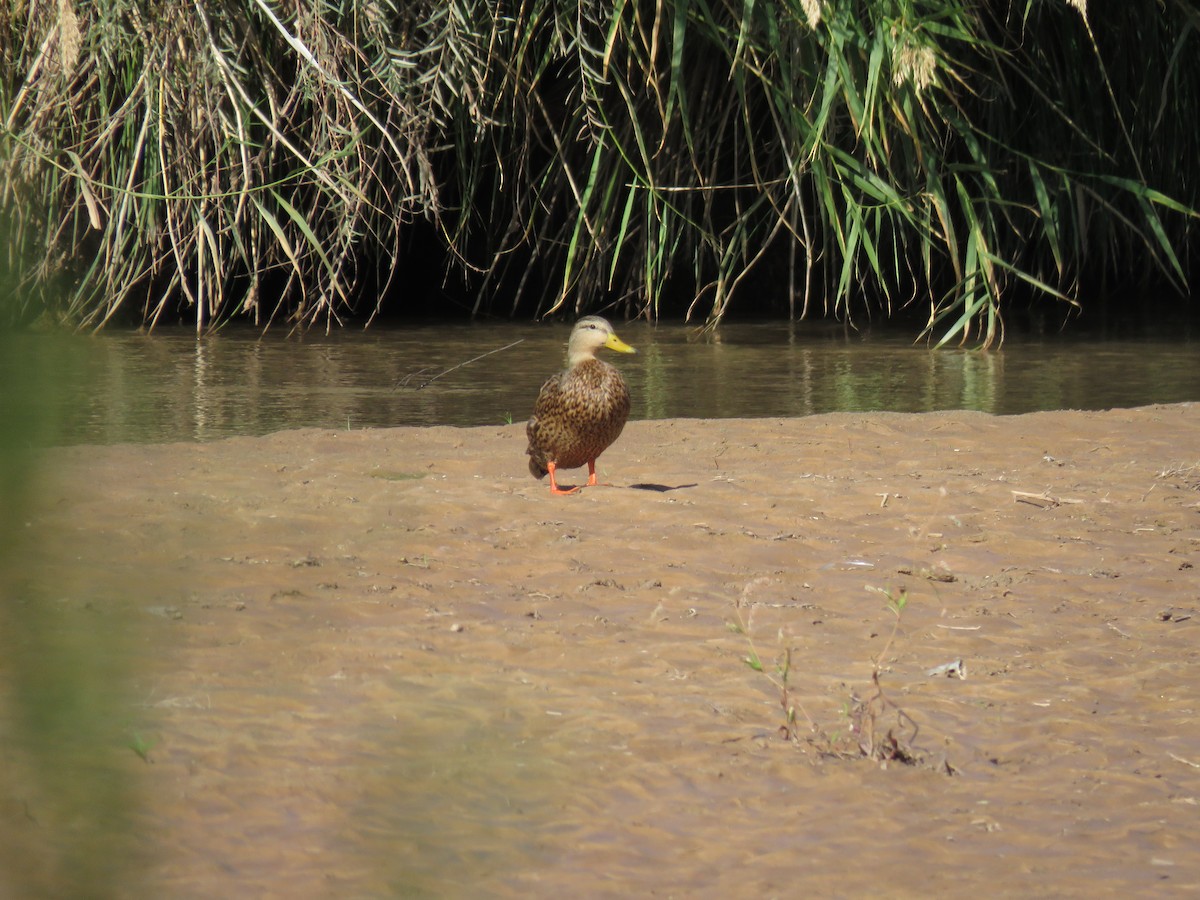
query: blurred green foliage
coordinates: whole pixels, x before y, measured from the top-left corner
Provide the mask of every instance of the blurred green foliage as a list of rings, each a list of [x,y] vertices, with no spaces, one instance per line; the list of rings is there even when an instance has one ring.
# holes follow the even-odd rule
[[[87,374],[87,340],[74,335],[23,331],[12,326],[10,316],[15,294],[11,270],[0,275],[0,625],[0,897],[105,897],[123,895],[136,876],[130,824],[136,790],[129,760],[137,760],[123,732],[128,715],[124,645],[129,637],[123,617],[114,610],[97,616],[86,573],[71,565],[72,549],[46,515],[54,490],[54,469],[48,458],[66,398],[80,394],[72,385]]]

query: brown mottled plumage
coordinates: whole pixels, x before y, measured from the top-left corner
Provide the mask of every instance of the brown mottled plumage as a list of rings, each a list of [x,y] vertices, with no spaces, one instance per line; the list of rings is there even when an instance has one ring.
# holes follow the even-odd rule
[[[529,464],[530,472],[538,479],[550,474],[552,492],[558,494],[572,493],[580,488],[561,490],[555,479],[555,469],[572,469],[587,464],[589,468],[588,486],[596,485],[595,459],[620,436],[631,408],[629,392],[617,368],[595,358],[600,347],[628,354],[637,352],[618,338],[607,321],[600,317],[588,316],[579,320],[573,328],[568,344],[568,368],[545,382],[540,391],[527,427]]]

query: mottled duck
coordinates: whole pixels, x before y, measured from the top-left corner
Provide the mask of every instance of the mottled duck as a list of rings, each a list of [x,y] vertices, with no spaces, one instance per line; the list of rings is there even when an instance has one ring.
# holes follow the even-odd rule
[[[596,486],[595,462],[598,456],[618,438],[627,420],[630,408],[630,395],[620,372],[611,365],[596,358],[598,349],[605,348],[622,353],[636,353],[634,349],[619,339],[608,322],[599,316],[586,316],[576,323],[568,340],[567,369],[551,377],[542,386],[527,426],[529,465],[531,473],[539,479],[549,474],[552,494],[569,494],[578,491],[578,487],[567,490],[559,488],[555,475],[557,469],[575,469],[587,463],[589,472],[588,486]]]

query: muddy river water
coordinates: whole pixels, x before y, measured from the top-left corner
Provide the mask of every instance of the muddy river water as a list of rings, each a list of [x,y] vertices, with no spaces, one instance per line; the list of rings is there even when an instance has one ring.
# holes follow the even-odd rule
[[[229,330],[198,340],[186,331],[159,331],[151,335],[105,333],[83,341],[87,365],[66,428],[68,441],[95,443],[203,440],[309,426],[346,429],[408,425],[481,425],[525,420],[542,379],[561,366],[568,326],[497,323],[431,324],[290,338],[280,334]],[[620,360],[634,398],[633,419],[798,416],[840,411],[924,412],[959,409],[1005,414],[1055,409],[1100,409],[1200,399],[1200,343],[1180,335],[1121,341],[1082,337],[1011,337],[999,351],[934,350],[905,336],[790,324],[730,324],[707,336],[683,325],[623,323],[618,330],[640,353]]]

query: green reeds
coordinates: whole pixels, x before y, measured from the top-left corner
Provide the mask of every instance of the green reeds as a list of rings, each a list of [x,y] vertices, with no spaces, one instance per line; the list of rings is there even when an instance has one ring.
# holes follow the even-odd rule
[[[52,308],[75,325],[185,317],[202,329],[233,317],[323,325],[422,304],[431,285],[471,313],[540,315],[612,307],[630,316],[678,314],[716,324],[729,310],[848,317],[919,307],[932,336],[990,344],[1001,337],[1004,310],[1017,298],[1042,298],[1066,311],[1101,290],[1168,287],[1181,293],[1195,264],[1200,175],[1191,124],[1200,119],[1200,16],[1189,2],[866,0],[373,0],[282,5],[269,1],[0,0],[0,49],[8,74],[0,90],[0,193],[16,225],[11,242],[40,261],[23,274],[30,311],[53,273],[69,272],[74,288]]]

